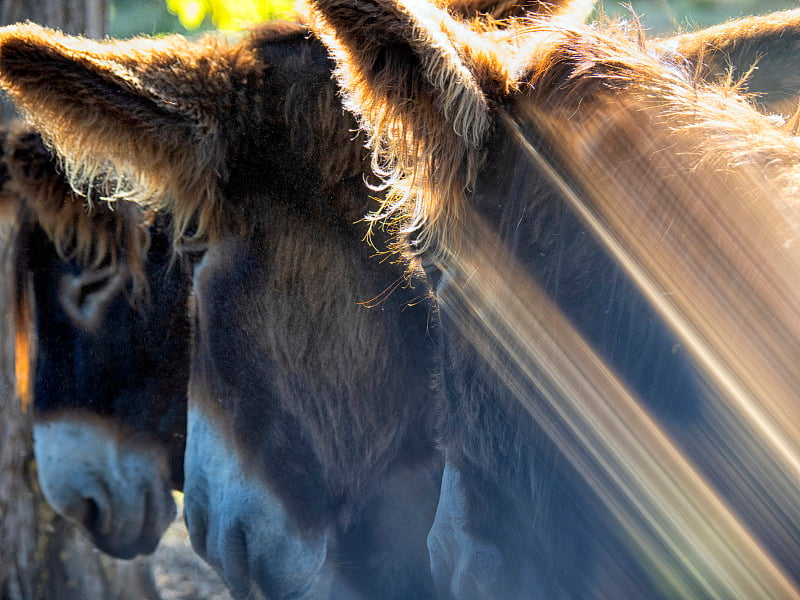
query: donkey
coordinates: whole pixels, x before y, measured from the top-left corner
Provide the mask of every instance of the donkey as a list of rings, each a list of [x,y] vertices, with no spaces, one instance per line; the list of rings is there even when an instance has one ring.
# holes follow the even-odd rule
[[[32,25],[6,31],[0,60],[3,80],[19,105],[57,149],[76,189],[85,189],[100,177],[106,188],[127,199],[162,206],[173,217],[177,245],[193,264],[193,356],[190,369],[187,443],[184,466],[185,514],[194,548],[219,571],[235,597],[307,598],[340,597],[426,598],[434,595],[425,540],[434,516],[442,465],[433,443],[433,428],[436,316],[423,283],[404,279],[404,266],[374,257],[376,250],[363,241],[370,228],[361,218],[375,203],[363,180],[370,168],[362,140],[352,135],[357,123],[341,108],[326,49],[298,24],[268,24],[233,45],[211,38],[192,43],[180,37],[100,43],[61,35]],[[371,241],[379,249],[389,233],[374,229]],[[61,136],[70,130],[76,135],[69,143]]]
[[[0,62],[4,84],[63,154],[79,190],[98,173],[120,184],[120,195],[144,202],[165,202],[178,221],[179,243],[195,258],[196,332],[190,389],[189,444],[186,457],[187,518],[195,547],[215,565],[238,596],[247,596],[253,583],[262,593],[311,597],[325,593],[324,573],[331,548],[338,571],[351,564],[350,580],[371,596],[422,597],[431,593],[423,577],[407,575],[425,561],[403,559],[401,550],[413,545],[425,523],[426,477],[431,473],[430,416],[432,397],[427,382],[430,365],[429,307],[417,302],[426,292],[401,287],[370,312],[357,305],[401,281],[401,269],[369,260],[371,251],[360,242],[369,226],[355,222],[371,205],[361,183],[367,168],[359,141],[351,136],[354,121],[340,110],[324,50],[297,25],[272,25],[233,47],[211,39],[195,44],[177,38],[99,44],[64,37],[33,27],[15,29],[3,38]],[[358,518],[409,538],[389,546]],[[424,516],[410,527],[401,511],[415,506]],[[419,494],[403,483],[408,479],[424,479]],[[373,230],[377,245],[389,237],[385,230]],[[371,566],[378,566],[378,577],[365,584]],[[125,177],[108,175],[114,165]]]
[[[186,404],[185,387],[188,378],[187,279],[178,262],[171,268],[170,240],[161,215],[144,238],[140,227],[147,214],[124,200],[112,209],[100,202],[93,209],[97,214],[90,220],[83,199],[75,197],[38,135],[28,128],[16,127],[6,142],[9,180],[5,182],[6,208],[18,204],[25,213],[17,242],[19,303],[17,321],[23,324],[29,315],[28,273],[34,274],[33,298],[36,323],[29,332],[20,327],[20,335],[35,346],[34,405],[37,414],[36,445],[40,480],[50,502],[63,514],[82,523],[102,550],[125,558],[152,551],[175,510],[168,490],[182,486]],[[368,546],[382,542],[375,533],[411,539],[407,530],[388,531],[394,518],[386,511],[409,511],[390,495],[384,502],[368,505],[349,531],[347,544],[352,547],[346,558],[352,561],[357,552],[369,556],[381,551]],[[145,515],[144,523],[158,524],[158,529],[143,531],[138,546],[118,543],[128,523],[143,524],[138,501],[164,486],[169,510],[155,515],[163,524]],[[104,257],[95,255],[66,260],[71,251],[78,256],[80,243],[99,245],[109,253],[105,270],[81,266],[82,262],[103,263]],[[402,485],[419,483],[411,473],[399,473],[381,493],[408,496]],[[136,356],[134,389],[115,370],[127,354]],[[144,269],[134,280],[143,289],[129,290],[127,302],[123,290],[129,270]],[[163,352],[160,360],[151,365],[153,352],[173,347],[181,351]],[[139,331],[151,323],[159,323],[158,335]],[[438,489],[435,469],[423,484]],[[159,510],[161,497],[145,504],[145,510]],[[18,365],[23,388],[28,365]],[[136,311],[130,301],[139,297],[140,305]],[[100,524],[112,529],[108,535],[99,530]],[[170,457],[171,470],[160,454]],[[427,564],[420,564],[421,573],[428,573]],[[164,370],[167,360],[177,368]],[[427,527],[416,535],[424,540]],[[69,269],[83,269],[71,276]]]
[[[37,133],[19,124],[11,126],[4,143],[2,197],[7,209],[19,214],[14,250],[16,299],[17,383],[21,398],[34,404],[34,442],[38,477],[46,499],[61,514],[84,526],[99,549],[121,559],[153,552],[164,530],[176,516],[171,490],[182,488],[186,422],[186,387],[188,382],[189,326],[187,311],[190,278],[171,265],[170,237],[164,216],[153,220],[137,206],[122,201],[113,209],[99,203],[90,214],[70,187]]]
[[[728,597],[798,597],[796,538],[798,486],[747,468],[736,441],[711,452],[723,465],[703,465],[704,472],[749,521],[779,560],[774,564],[751,537],[728,531],[736,542],[719,543],[744,552],[724,566],[708,563],[723,527],[690,541],[693,532],[733,516],[683,459],[679,449],[698,449],[688,432],[712,420],[705,415],[715,395],[722,395],[719,412],[731,410],[725,390],[738,386],[716,370],[724,366],[742,379],[738,392],[758,396],[773,422],[788,424],[798,383],[799,315],[785,299],[797,297],[798,145],[728,88],[708,86],[643,39],[628,40],[604,30],[539,19],[503,24],[503,30],[475,32],[432,4],[399,0],[308,0],[312,26],[335,56],[348,108],[357,113],[370,137],[374,165],[392,191],[373,219],[398,231],[397,248],[426,269],[440,308],[443,356],[439,437],[447,457],[437,515],[428,540],[434,577],[443,596],[455,598]],[[678,508],[702,499],[715,507],[695,521]],[[747,490],[775,485],[791,500],[776,503]],[[726,231],[749,237],[746,250],[732,242]],[[796,475],[794,458],[775,462]],[[740,331],[730,325],[747,314],[748,325]],[[757,379],[771,372],[768,394]],[[706,265],[728,265],[721,277]],[[768,405],[773,392],[784,404]],[[651,449],[634,442],[643,435]],[[716,318],[697,313],[698,304]]]

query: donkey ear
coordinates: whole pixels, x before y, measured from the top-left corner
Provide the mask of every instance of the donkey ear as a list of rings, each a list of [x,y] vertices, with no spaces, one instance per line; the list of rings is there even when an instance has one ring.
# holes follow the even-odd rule
[[[413,122],[415,129],[436,131],[445,123],[467,144],[479,144],[488,124],[488,95],[506,87],[507,75],[486,41],[441,6],[415,0],[307,0],[312,28],[329,47],[337,62],[339,80],[351,97],[350,108],[363,115],[368,127],[379,129],[398,114],[388,116],[385,112],[407,112],[399,118]]]
[[[755,102],[768,112],[792,114],[797,110],[800,97],[800,9],[796,9],[736,20],[706,29],[661,40],[658,45],[664,50],[675,52],[694,68],[699,79],[716,82],[730,81],[734,86],[740,81],[739,89],[753,95]]]
[[[209,97],[216,95],[221,106],[226,103],[225,92],[212,78],[215,46],[194,44],[177,37],[119,42],[99,42],[68,36],[33,24],[0,28],[0,83],[28,119],[61,156],[73,186],[87,186],[99,178],[108,180],[109,171],[117,170],[116,185],[123,183],[134,189],[116,190],[153,197],[179,193],[189,187],[207,187],[212,173],[221,173],[218,127],[219,118]]]

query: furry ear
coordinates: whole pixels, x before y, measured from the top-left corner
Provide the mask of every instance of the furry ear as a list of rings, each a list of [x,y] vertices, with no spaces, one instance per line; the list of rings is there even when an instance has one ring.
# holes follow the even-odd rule
[[[478,164],[480,148],[491,125],[491,101],[501,101],[515,84],[499,54],[513,45],[496,43],[494,37],[472,29],[469,23],[456,18],[443,7],[421,0],[307,0],[312,28],[328,46],[337,62],[337,78],[346,92],[346,104],[361,120],[370,137],[374,169],[391,189],[391,194],[375,218],[392,218],[404,231],[421,230],[417,239],[420,249],[427,245],[422,225],[434,223],[448,204],[454,205],[474,179]],[[434,188],[442,202],[432,200]]]
[[[190,212],[215,193],[218,178],[225,176],[222,128],[228,117],[220,107],[230,107],[233,91],[229,66],[219,64],[235,58],[211,41],[191,43],[180,37],[97,42],[28,24],[0,29],[0,84],[43,137],[59,153],[72,186],[81,191],[103,184],[102,196],[131,198],[144,203],[189,202],[180,209]]]
[[[658,45],[663,50],[676,53],[694,69],[698,80],[717,82],[727,82],[733,87],[752,95],[755,102],[768,112],[790,115],[797,110],[800,97],[800,9],[790,10],[736,20],[695,32],[687,33],[659,41]]]
[[[312,28],[330,48],[339,66],[338,73],[340,82],[354,99],[350,107],[364,116],[368,126],[380,128],[385,117],[381,107],[406,107],[406,116],[423,128],[440,129],[445,122],[468,144],[478,145],[487,126],[488,103],[482,86],[494,89],[499,81],[505,82],[505,74],[497,63],[488,69],[486,81],[479,81],[476,72],[483,74],[485,69],[474,69],[472,50],[459,39],[467,36],[473,43],[470,48],[484,47],[479,37],[471,32],[465,23],[456,19],[444,9],[431,3],[408,0],[309,0]]]

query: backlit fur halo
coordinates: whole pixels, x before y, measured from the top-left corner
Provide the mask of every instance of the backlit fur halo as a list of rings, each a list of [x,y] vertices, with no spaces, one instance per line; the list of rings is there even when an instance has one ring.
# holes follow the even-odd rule
[[[707,169],[722,172],[739,169],[748,177],[759,176],[758,185],[789,192],[784,194],[787,205],[797,205],[797,192],[800,188],[800,157],[798,140],[776,124],[775,120],[756,111],[746,98],[737,94],[737,82],[706,83],[675,63],[663,61],[658,52],[641,46],[642,38],[636,40],[590,29],[574,29],[551,23],[541,23],[528,29],[535,45],[537,36],[543,35],[549,38],[548,44],[535,46],[539,51],[522,50],[521,57],[534,57],[518,69],[520,76],[521,102],[533,105],[541,116],[551,115],[564,123],[571,130],[579,131],[588,119],[602,123],[603,110],[616,107],[638,113],[679,143],[682,155],[693,157],[687,162],[692,170]]]
[[[345,106],[359,117],[362,127],[368,132],[374,172],[381,178],[388,193],[380,209],[370,217],[373,222],[385,222],[399,235],[396,249],[408,251],[410,238],[417,254],[431,247],[431,236],[446,237],[448,229],[433,226],[446,213],[456,219],[466,191],[470,189],[482,158],[481,147],[491,123],[491,105],[518,89],[512,65],[521,43],[520,37],[531,21],[558,19],[566,23],[582,24],[594,7],[593,0],[567,0],[559,2],[490,2],[481,0],[432,4],[410,0],[391,1],[326,2],[324,12],[316,9],[316,0],[309,0],[305,17],[316,34],[327,44],[338,64],[336,75],[345,92]],[[385,43],[409,43],[416,62],[377,65],[376,61],[387,59],[381,50]],[[396,40],[349,38],[349,34],[360,27],[370,31],[397,31]],[[373,20],[391,21],[375,27]],[[466,20],[453,19],[451,12]]]
[[[435,6],[410,1],[391,4],[393,21],[388,30],[401,30],[416,42],[415,49],[419,54],[419,64],[389,64],[377,75],[373,64],[379,59],[382,40],[353,51],[355,45],[334,31],[339,28],[328,21],[338,15],[327,13],[324,17],[316,10],[309,13],[310,26],[331,50],[338,63],[337,76],[346,93],[345,106],[358,116],[369,137],[374,172],[380,176],[389,192],[380,209],[370,218],[374,221],[385,220],[400,234],[415,232],[418,250],[426,248],[427,229],[421,226],[437,220],[445,205],[457,206],[474,178],[479,159],[479,151],[489,126],[489,105],[474,73],[485,74],[503,90],[508,79],[502,63],[491,48],[491,40],[478,34],[465,22],[442,18],[448,12]],[[339,16],[343,20],[383,18],[379,10],[370,11],[369,3],[363,12],[352,12],[346,5]],[[398,89],[396,80],[409,81],[413,89]],[[426,136],[415,136],[414,131],[426,131]],[[470,41],[454,45],[453,39]],[[401,75],[392,69],[405,71]],[[443,198],[458,198],[449,202]]]
[[[264,207],[243,206],[254,199],[226,194],[227,207],[221,207],[222,190],[231,183],[229,167],[242,164],[245,152],[262,152],[270,127],[287,130],[289,145],[318,168],[323,187],[332,189],[341,179],[365,172],[367,152],[354,138],[355,120],[342,107],[319,44],[307,42],[308,30],[298,23],[269,22],[254,28],[236,44],[211,34],[195,42],[179,37],[98,42],[59,34],[31,25],[0,29],[0,82],[57,153],[75,190],[92,189],[101,199],[123,199],[164,210],[172,215],[176,246],[228,232],[243,234],[253,229],[252,215],[263,213]],[[274,71],[297,69],[298,78],[278,95],[268,82]],[[272,48],[286,43],[300,50],[295,54],[278,54],[274,66]]]

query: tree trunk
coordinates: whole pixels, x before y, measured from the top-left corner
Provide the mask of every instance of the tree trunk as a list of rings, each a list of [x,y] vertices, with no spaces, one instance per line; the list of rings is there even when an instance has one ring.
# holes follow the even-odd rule
[[[14,393],[13,372],[13,345],[11,258],[9,249],[13,242],[13,228],[6,215],[0,214],[0,600],[158,600],[149,560],[115,561],[96,550],[84,534],[52,511],[42,496],[37,481],[31,430],[31,407],[24,411]],[[0,25],[30,20],[75,34],[82,33],[92,37],[102,37],[105,33],[108,0],[0,0]],[[6,105],[0,112],[0,118],[7,119],[14,111]]]
[[[0,25],[6,25],[29,20],[39,24],[55,28],[70,34],[82,34],[94,38],[102,38],[107,32],[108,0],[0,0]],[[13,107],[4,97],[0,106],[0,121],[6,121],[16,115]]]
[[[104,36],[106,31],[107,0],[0,0],[0,21],[4,24],[9,24],[21,21],[30,20],[40,24],[56,28],[70,34],[82,34],[95,38],[100,38]]]

